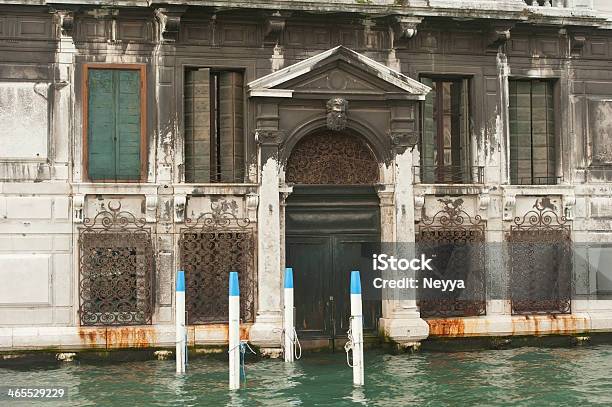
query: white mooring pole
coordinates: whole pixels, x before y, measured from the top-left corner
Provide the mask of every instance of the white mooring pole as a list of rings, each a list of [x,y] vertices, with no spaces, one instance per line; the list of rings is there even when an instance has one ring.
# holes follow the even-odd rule
[[[363,350],[363,325],[362,298],[360,276],[359,271],[352,271],[351,274],[350,291],[351,309],[351,321],[350,328],[352,333],[353,351],[353,384],[359,386],[364,385],[364,373]]]
[[[175,329],[176,355],[176,373],[185,373],[186,367],[186,336],[185,313],[185,275],[183,270],[178,270],[176,278],[176,296],[175,313],[176,311],[175,319],[176,325]]]
[[[294,344],[295,340],[294,329],[294,316],[293,312],[294,306],[293,269],[288,267],[285,271],[284,292],[284,358],[285,362],[293,362],[295,353]]]
[[[240,333],[239,329],[240,315],[240,300],[238,274],[237,272],[230,272],[229,289],[229,386],[230,390],[235,390],[240,388]]]

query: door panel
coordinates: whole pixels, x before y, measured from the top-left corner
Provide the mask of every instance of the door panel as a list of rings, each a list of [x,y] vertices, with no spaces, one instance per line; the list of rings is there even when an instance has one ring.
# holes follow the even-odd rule
[[[360,270],[363,289],[367,289],[364,283],[367,271],[371,269],[371,258],[372,250],[380,240],[378,235],[345,234],[345,235],[332,235],[333,269],[334,273],[333,290],[335,294],[335,308],[336,332],[344,335],[348,331],[350,315],[350,275],[352,270]],[[376,331],[381,313],[380,301],[363,301],[364,330]]]
[[[305,236],[286,236],[286,264],[294,268],[294,300],[296,311],[295,325],[297,330],[312,336],[328,336],[332,335],[328,310],[331,306],[329,299],[331,292],[331,284],[332,268],[330,239],[326,236],[311,237]]]

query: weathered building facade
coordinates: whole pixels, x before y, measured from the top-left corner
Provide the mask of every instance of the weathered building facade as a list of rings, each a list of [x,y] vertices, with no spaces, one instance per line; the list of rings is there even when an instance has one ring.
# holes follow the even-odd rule
[[[298,330],[317,338],[333,338],[345,330],[348,319],[343,299],[353,254],[371,242],[460,242],[495,243],[532,241],[577,242],[598,245],[612,241],[612,21],[587,0],[421,1],[231,1],[161,4],[118,1],[106,7],[87,2],[0,4],[0,314],[0,350],[51,348],[61,349],[166,346],[174,344],[173,289],[175,270],[186,270],[189,344],[216,345],[227,343],[227,274],[239,270],[245,338],[267,350],[279,349],[281,341],[282,269],[292,264],[296,272],[296,310]],[[612,272],[593,265],[611,254],[602,250],[591,260],[586,247],[584,257],[565,275],[547,259],[540,264],[518,254],[488,255],[480,278],[483,296],[476,306],[417,304],[414,300],[386,299],[367,310],[366,326],[397,343],[410,345],[432,336],[497,336],[612,331],[612,303],[601,298],[611,290]],[[566,293],[551,302],[527,303],[491,293],[508,293],[527,281],[528,287],[569,285],[586,295],[579,299]]]

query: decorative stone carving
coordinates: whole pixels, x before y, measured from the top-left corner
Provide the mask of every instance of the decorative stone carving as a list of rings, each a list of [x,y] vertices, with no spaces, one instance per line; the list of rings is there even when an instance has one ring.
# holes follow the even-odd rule
[[[482,191],[484,192],[479,195],[479,210],[481,213],[483,218],[486,218],[487,216],[488,209],[490,204],[490,196],[488,192],[489,191]]]
[[[289,14],[278,11],[267,17],[265,24],[264,33],[264,44],[271,45],[280,44],[282,40],[282,35],[284,31],[286,23],[286,20],[289,16]]]
[[[488,38],[487,49],[488,52],[497,52],[499,49],[499,47],[505,45],[511,36],[510,31],[513,27],[513,25],[507,24],[493,24],[491,27]]]
[[[61,29],[61,34],[64,36],[72,37],[73,33],[74,25],[74,12],[70,10],[59,10],[56,12],[59,18],[59,25]]]
[[[84,218],[84,207],[85,195],[80,194],[78,195],[74,195],[73,200],[73,212],[74,210],[73,219],[74,223],[82,223]]]
[[[158,199],[157,195],[147,195],[146,198],[146,221],[152,223],[152,222],[156,222],[157,215],[157,211]]]
[[[174,197],[175,219],[175,223],[180,223],[184,222],[185,218],[186,206],[186,196],[184,195],[178,195]]]
[[[347,121],[348,101],[342,98],[333,98],[327,101],[327,128],[334,131],[340,131],[345,129],[347,125]]]
[[[573,220],[574,218],[574,210],[576,203],[576,199],[575,195],[568,195],[563,198],[564,211],[564,215],[567,220]]]
[[[414,199],[414,213],[415,221],[419,221],[423,219],[423,218],[427,216],[424,214],[425,202],[425,195],[419,195],[415,194]]]
[[[252,219],[256,219],[257,217],[257,208],[259,200],[258,194],[253,192],[254,193],[248,193],[246,196],[246,206],[247,218]]]
[[[505,221],[509,221],[514,219],[514,214],[516,203],[516,197],[512,195],[507,195],[505,198],[504,204],[503,219]]]
[[[256,129],[255,132],[255,138],[257,143],[261,145],[279,145],[283,139],[284,133],[278,130],[262,129]]]
[[[166,41],[177,41],[180,30],[180,23],[182,14],[186,11],[186,7],[180,7],[176,8],[161,8],[156,10],[157,17],[160,24],[160,31],[162,39]]]
[[[422,22],[422,17],[416,17],[396,16],[393,17],[391,25],[394,32],[394,37],[395,41],[409,40],[414,37],[417,33],[417,29],[418,25]]]
[[[391,145],[398,147],[407,147],[414,148],[418,141],[418,134],[409,132],[390,132]]]

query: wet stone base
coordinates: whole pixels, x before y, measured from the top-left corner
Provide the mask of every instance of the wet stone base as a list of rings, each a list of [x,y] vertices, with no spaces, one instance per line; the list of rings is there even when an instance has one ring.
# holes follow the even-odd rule
[[[448,338],[431,338],[423,341],[417,346],[401,347],[389,342],[385,342],[375,337],[366,338],[365,350],[381,349],[391,354],[397,354],[421,351],[428,352],[457,352],[499,349],[510,349],[524,347],[563,348],[612,344],[612,333],[593,333],[578,335],[518,336],[506,337]],[[35,365],[39,367],[47,367],[69,363],[82,364],[113,363],[154,360],[174,360],[174,349],[164,348],[97,350],[84,350],[73,352],[59,351],[51,348],[37,351],[20,351],[0,352],[0,368],[29,367]],[[333,352],[344,352],[345,338],[337,338],[334,342],[336,347],[332,348],[330,340],[302,340],[302,346],[304,357],[314,353]],[[227,359],[227,348],[223,346],[207,346],[189,349],[189,359],[204,358]],[[259,349],[253,346],[256,354],[246,353],[246,360],[257,360],[263,358]]]

